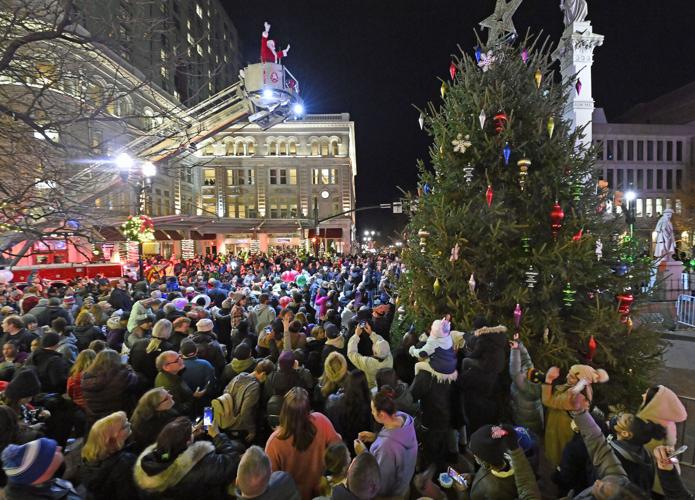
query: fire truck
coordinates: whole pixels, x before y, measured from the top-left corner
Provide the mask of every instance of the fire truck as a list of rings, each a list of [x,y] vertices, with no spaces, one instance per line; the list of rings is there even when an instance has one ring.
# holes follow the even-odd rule
[[[45,280],[49,282],[67,282],[81,278],[93,278],[100,276],[112,281],[122,277],[125,270],[121,264],[117,263],[85,263],[81,264],[69,263],[64,264],[51,264],[24,266],[16,266],[8,268],[13,274],[12,283],[19,284],[28,283],[29,279]]]

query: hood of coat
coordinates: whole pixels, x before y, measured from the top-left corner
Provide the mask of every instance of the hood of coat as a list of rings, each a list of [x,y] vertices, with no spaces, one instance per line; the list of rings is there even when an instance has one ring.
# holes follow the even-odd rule
[[[405,452],[414,452],[418,446],[414,425],[414,418],[401,411],[396,414],[404,419],[404,424],[401,428],[391,429],[383,428],[378,434],[373,446],[370,450],[373,453],[380,449],[389,448],[393,450],[396,456],[400,456]]]
[[[474,331],[474,336],[479,336],[492,334],[499,333],[506,333],[508,328],[502,325],[499,325],[494,327],[483,327],[478,329]]]
[[[659,388],[654,396],[636,415],[642,419],[658,423],[669,422],[681,422],[687,420],[687,412],[684,406],[676,394],[670,389],[664,386],[659,386]]]
[[[45,363],[49,363],[51,359],[55,359],[62,358],[62,354],[56,351],[51,349],[39,348],[32,353],[30,357],[31,362],[35,365],[40,365]]]
[[[200,441],[192,444],[172,462],[162,461],[154,451],[157,444],[149,445],[137,459],[134,469],[134,478],[139,487],[147,491],[162,492],[177,485],[203,458],[215,450],[214,445],[207,441]]]

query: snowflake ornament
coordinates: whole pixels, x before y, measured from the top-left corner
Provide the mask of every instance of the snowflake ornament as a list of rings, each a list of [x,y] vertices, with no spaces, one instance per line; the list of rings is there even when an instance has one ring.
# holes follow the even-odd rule
[[[482,72],[486,72],[491,69],[492,64],[496,59],[491,50],[486,53],[482,53],[480,59],[478,63],[479,67],[482,68]]]
[[[468,148],[472,146],[470,139],[470,135],[463,136],[463,134],[459,133],[456,139],[451,142],[454,147],[454,152],[465,153]]]

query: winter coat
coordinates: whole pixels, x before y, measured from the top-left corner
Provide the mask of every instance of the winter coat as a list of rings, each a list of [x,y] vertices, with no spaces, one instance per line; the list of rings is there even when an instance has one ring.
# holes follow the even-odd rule
[[[6,487],[3,492],[7,500],[39,500],[43,499],[58,500],[82,500],[82,498],[75,490],[70,482],[58,478],[54,478],[49,481],[40,485],[35,486],[29,485],[20,485],[9,483]]]
[[[643,446],[633,444],[624,440],[611,439],[608,442],[615,455],[620,461],[632,483],[637,484],[644,492],[650,492],[654,483],[655,473],[655,465],[652,457]]]
[[[79,350],[77,346],[77,340],[74,335],[70,334],[64,336],[62,334],[60,340],[55,350],[60,353],[68,364],[68,365],[72,366],[76,360],[79,353]]]
[[[258,334],[263,331],[266,327],[272,323],[276,316],[275,310],[268,304],[260,304],[252,309],[248,318],[250,330]]]
[[[212,365],[206,360],[194,357],[185,359],[184,360],[185,369],[182,373],[182,377],[184,381],[193,392],[198,388],[203,389],[208,386],[207,394],[212,394],[217,391],[216,382],[215,371]]]
[[[397,415],[405,420],[403,426],[395,429],[388,429],[384,428],[377,434],[376,439],[370,447],[370,453],[374,455],[378,462],[381,476],[379,496],[403,496],[407,492],[414,473],[417,459],[418,445],[414,424],[414,420],[411,416],[398,411]]]
[[[12,342],[17,346],[17,350],[22,352],[29,353],[31,352],[31,344],[33,340],[37,338],[37,336],[22,328],[19,332],[14,335],[10,335],[8,331],[0,336],[0,356],[2,352],[2,349],[7,342]]]
[[[499,423],[499,408],[494,394],[497,380],[498,374],[487,371],[475,365],[468,366],[463,370],[463,364],[455,383],[460,392],[456,409],[456,426],[463,424],[460,420],[461,414],[465,415],[465,419],[469,436],[483,425]]]
[[[457,359],[453,349],[453,342],[450,334],[442,336],[439,332],[428,336],[424,345],[418,346],[411,346],[409,350],[410,355],[416,358],[428,358],[431,369],[435,372],[441,374],[448,375],[456,372]],[[417,365],[414,370],[418,371]]]
[[[252,374],[241,373],[231,381],[225,389],[224,394],[212,402],[214,417],[222,430],[246,431],[250,434],[255,434],[259,411],[259,404],[261,396],[261,384]]]
[[[584,412],[579,414],[575,415],[574,420],[582,435],[596,472],[596,477],[603,480],[609,476],[619,476],[628,477],[620,462],[615,455],[608,444],[599,426],[588,412]],[[577,494],[571,493],[565,498],[574,500],[585,499],[590,499],[594,498],[591,492],[592,485],[583,491]]]
[[[503,373],[505,366],[507,344],[506,327],[502,326],[496,327],[484,327],[475,331],[470,352],[467,357],[480,361],[480,366],[484,371],[496,374]]]
[[[163,352],[169,350],[173,350],[173,345],[166,340],[161,340],[157,348],[148,353],[147,349],[151,339],[149,338],[143,338],[134,342],[130,350],[128,361],[133,370],[145,379],[143,382],[149,387],[152,387],[155,378],[158,372],[156,366],[156,358]]]
[[[72,375],[68,377],[67,382],[66,393],[75,404],[80,408],[84,410],[86,405],[83,394],[81,386],[82,372]]]
[[[66,391],[66,387],[69,367],[61,354],[51,349],[39,348],[32,353],[27,359],[24,366],[32,366],[36,368],[36,372],[41,383],[42,392],[47,393],[55,393],[62,394]]]
[[[419,402],[422,413],[422,424],[426,427],[433,430],[442,431],[449,429],[451,427],[452,415],[451,407],[452,389],[452,383],[438,381],[430,372],[424,371],[420,371],[416,376],[410,388],[410,392],[414,401]]]
[[[572,490],[576,492],[585,490],[589,486],[593,484],[595,480],[594,470],[592,462],[585,444],[580,434],[576,433],[572,439],[563,450],[561,461],[552,476],[552,479],[558,487],[558,494],[565,495]]]
[[[241,448],[221,433],[214,438],[212,443],[208,441],[199,441],[192,444],[172,461],[166,461],[155,451],[156,444],[148,446],[138,458],[134,468],[134,476],[136,484],[146,499],[169,500],[188,500],[200,497],[203,492],[206,500],[226,499],[227,486],[235,481]]]
[[[256,359],[252,358],[248,358],[243,360],[235,358],[233,358],[229,364],[224,367],[221,378],[221,384],[224,388],[234,378],[241,373],[250,373],[255,370],[257,363]]]
[[[48,306],[45,310],[39,313],[36,317],[38,326],[50,326],[53,320],[59,317],[61,317],[65,319],[68,325],[72,325],[73,321],[72,317],[68,311],[60,306]]]
[[[108,302],[113,306],[114,310],[122,310],[125,312],[129,312],[132,308],[133,303],[131,298],[127,291],[118,288],[114,288],[111,292]]]
[[[128,366],[122,366],[112,371],[92,373],[84,372],[82,376],[81,386],[86,406],[87,422],[90,427],[97,420],[117,411],[123,410],[130,414],[133,407],[133,402],[138,386],[138,377]]]
[[[78,349],[81,351],[88,348],[90,343],[94,340],[102,340],[106,341],[106,337],[99,327],[93,325],[91,326],[82,326],[73,328],[73,333],[77,341]]]
[[[163,387],[171,394],[174,401],[174,409],[182,415],[192,416],[194,412],[194,396],[191,390],[179,374],[174,374],[160,370],[155,379],[154,387]]]
[[[99,462],[83,462],[80,468],[80,475],[81,483],[86,490],[85,500],[98,500],[106,498],[113,500],[129,500],[138,498],[138,491],[133,478],[133,469],[137,456],[130,451],[122,450]]]
[[[271,475],[266,491],[260,495],[255,497],[244,497],[237,491],[235,498],[239,500],[301,500],[294,481],[290,475],[283,471],[274,471]]]
[[[314,385],[314,380],[309,371],[302,367],[295,369],[291,369],[287,371],[281,370],[277,370],[273,372],[268,376],[264,385],[264,399],[268,399],[274,395],[284,396],[292,387],[302,387],[311,393]]]
[[[648,421],[662,425],[666,430],[667,434],[665,439],[660,441],[654,439],[645,445],[646,450],[651,454],[658,445],[676,446],[677,435],[676,423],[685,421],[687,418],[687,412],[683,404],[675,393],[670,389],[664,386],[659,386],[658,390],[651,400],[638,411],[636,416],[643,420]],[[662,494],[663,491],[658,477],[656,475],[653,490],[655,493]]]
[[[133,451],[139,453],[151,444],[155,442],[157,437],[164,426],[172,421],[180,415],[174,408],[163,411],[156,411],[149,419],[137,420],[131,419],[131,429],[132,433],[131,437],[133,444]]]
[[[208,360],[213,366],[218,376],[221,374],[226,362],[222,349],[214,333],[210,332],[197,332],[191,337],[198,349],[198,358]]]
[[[363,406],[359,415],[355,415],[349,408],[346,402],[344,392],[340,391],[336,394],[331,394],[328,399],[325,405],[325,414],[331,421],[336,431],[340,434],[351,453],[354,453],[354,440],[358,438],[358,433],[362,431],[369,431],[373,430],[373,422],[369,402]]]
[[[545,426],[545,439],[544,444],[546,455],[553,467],[557,467],[560,462],[565,445],[571,440],[574,434],[570,426],[572,419],[567,412],[575,408],[576,397],[570,392],[571,386],[565,384],[554,387],[548,384],[542,384],[542,404],[547,407],[546,421]]]
[[[358,369],[364,372],[370,389],[376,387],[376,374],[379,369],[384,368],[391,368],[393,365],[393,359],[390,352],[387,357],[383,359],[379,359],[375,357],[359,354],[357,347],[361,336],[353,335],[348,342],[347,352],[349,361]],[[378,341],[383,339],[374,333],[368,336],[373,345]]]
[[[533,471],[521,448],[509,451],[511,462],[511,470],[500,473],[482,466],[475,475],[470,487],[469,496],[470,500],[513,500],[517,499],[530,500],[541,500],[541,495]]]
[[[525,346],[519,342],[519,349],[510,349],[510,357],[509,370],[512,381],[510,391],[513,416],[515,423],[531,430],[539,436],[543,434],[543,428],[544,412],[541,400],[541,386],[530,382],[527,378],[527,371],[534,366]]]

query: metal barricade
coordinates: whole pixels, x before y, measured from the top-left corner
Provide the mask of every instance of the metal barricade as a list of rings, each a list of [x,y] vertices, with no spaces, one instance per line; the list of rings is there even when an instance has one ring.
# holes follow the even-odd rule
[[[678,324],[682,324],[691,327],[695,327],[695,296],[681,294],[678,297],[676,305],[677,320]]]
[[[695,421],[692,425],[689,420],[695,417],[695,398],[683,396],[678,396],[685,407],[689,418],[682,422],[677,424],[677,447],[684,444],[688,446],[688,450],[684,454],[679,457],[680,465],[686,467],[691,468],[695,468]]]

